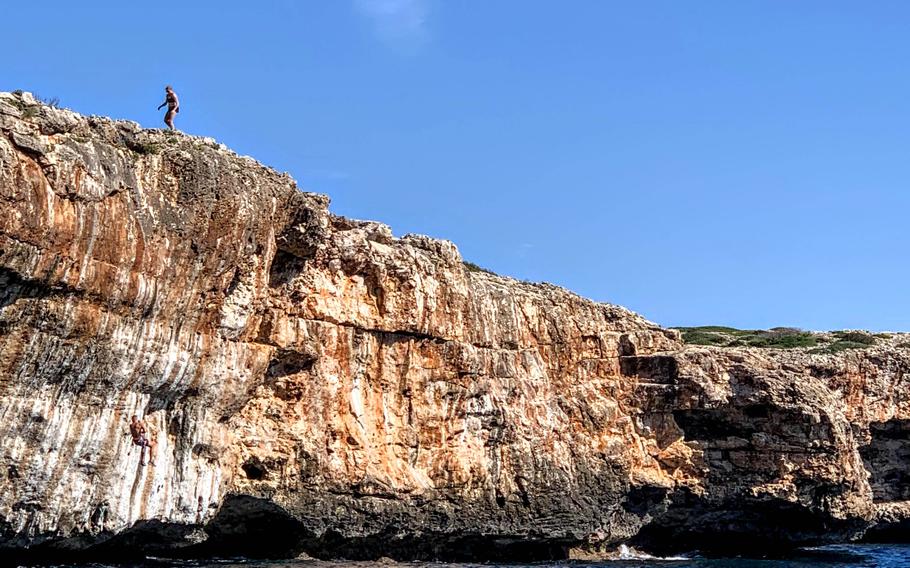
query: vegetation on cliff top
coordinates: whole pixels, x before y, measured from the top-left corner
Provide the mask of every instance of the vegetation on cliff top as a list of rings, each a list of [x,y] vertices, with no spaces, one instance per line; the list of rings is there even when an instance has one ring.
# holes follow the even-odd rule
[[[728,347],[754,347],[777,348],[814,347],[819,343],[819,337],[815,334],[794,328],[779,327],[768,330],[742,330],[730,327],[716,326],[701,326],[699,327],[685,327],[677,328],[682,334],[683,341],[690,344],[701,345],[710,345]]]
[[[890,336],[886,334],[880,334],[874,335],[861,331],[836,331],[831,334],[835,340],[820,348],[811,350],[810,352],[823,354],[828,353],[836,353],[848,350],[868,348],[876,343],[879,338],[886,339]]]
[[[468,272],[481,272],[493,275],[496,275],[496,273],[490,270],[480,266],[472,262],[468,261],[463,261],[463,265]]]
[[[808,332],[797,328],[777,327],[766,330],[745,330],[721,326],[676,327],[681,332],[683,341],[688,344],[727,347],[747,347],[787,349],[796,348],[813,348],[810,353],[835,353],[852,349],[862,349],[872,346],[880,339],[889,339],[888,333],[874,335],[861,331],[838,331],[827,334]]]

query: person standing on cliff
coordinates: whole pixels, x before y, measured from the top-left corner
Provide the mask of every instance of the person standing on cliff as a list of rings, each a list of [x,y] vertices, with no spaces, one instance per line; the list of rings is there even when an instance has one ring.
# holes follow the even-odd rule
[[[168,110],[164,118],[165,124],[172,130],[176,130],[173,121],[175,114],[179,112],[179,100],[176,94],[170,85],[165,86],[166,96],[166,100],[158,107],[158,111],[167,104]]]
[[[143,422],[139,420],[136,415],[132,415],[130,426],[130,434],[134,444],[140,446],[140,465],[145,465],[145,449],[148,448],[149,456],[149,464],[154,466],[154,455],[156,442],[148,436],[146,428]]]

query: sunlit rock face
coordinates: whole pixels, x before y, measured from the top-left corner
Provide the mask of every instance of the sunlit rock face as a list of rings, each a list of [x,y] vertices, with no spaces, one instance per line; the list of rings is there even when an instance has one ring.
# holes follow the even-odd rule
[[[796,545],[858,537],[877,518],[898,527],[910,492],[909,450],[900,437],[910,418],[910,358],[898,335],[869,350],[833,356],[787,351],[683,347],[676,335],[621,307],[590,302],[556,286],[526,283],[467,269],[453,243],[415,235],[395,238],[387,226],[332,216],[325,196],[301,192],[291,179],[208,140],[43,106],[26,94],[0,94],[0,550],[29,558],[52,556],[226,555],[480,559],[564,558],[574,550],[596,551],[624,542],[660,549]],[[127,429],[132,414],[142,417],[156,443],[153,465],[142,466]]]

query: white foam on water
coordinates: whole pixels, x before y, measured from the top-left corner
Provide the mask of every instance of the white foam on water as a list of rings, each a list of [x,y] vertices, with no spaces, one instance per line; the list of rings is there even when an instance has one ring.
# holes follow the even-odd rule
[[[660,557],[639,551],[632,547],[625,545],[620,545],[615,552],[608,556],[607,560],[624,560],[622,561],[635,560],[662,561],[684,561],[691,559],[684,556],[676,556]]]

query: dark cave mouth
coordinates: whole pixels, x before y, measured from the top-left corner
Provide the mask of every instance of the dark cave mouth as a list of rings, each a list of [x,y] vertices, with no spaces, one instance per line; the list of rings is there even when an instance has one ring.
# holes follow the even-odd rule
[[[524,535],[498,535],[456,532],[420,531],[405,532],[395,525],[385,530],[360,536],[341,533],[331,529],[316,534],[302,521],[271,500],[244,495],[231,495],[226,497],[217,514],[207,525],[186,525],[153,520],[140,522],[118,534],[80,535],[61,540],[51,540],[26,548],[0,546],[0,565],[34,565],[88,563],[132,564],[153,557],[162,561],[187,559],[208,560],[239,558],[270,560],[292,559],[303,554],[322,560],[370,561],[386,557],[401,561],[486,562],[529,562],[569,560],[570,549],[583,543],[570,539],[540,538]]]
[[[910,500],[910,420],[891,419],[886,421],[869,423],[870,443],[860,448],[860,454],[869,473],[874,503],[881,503]]]

